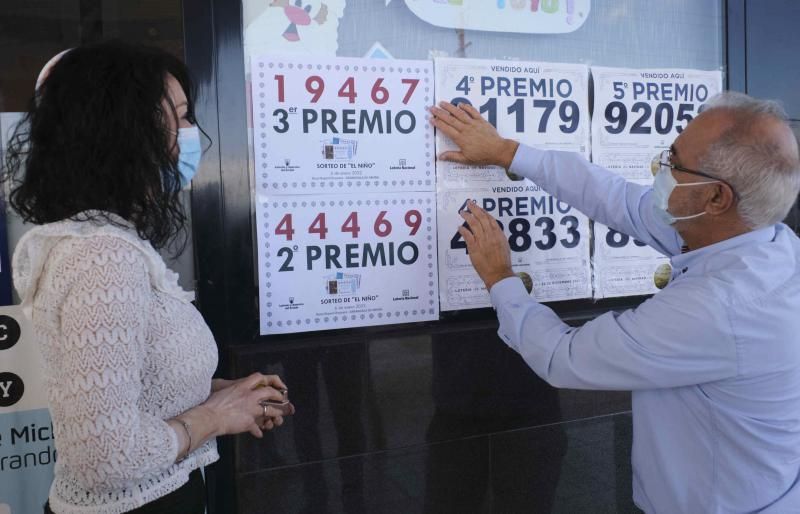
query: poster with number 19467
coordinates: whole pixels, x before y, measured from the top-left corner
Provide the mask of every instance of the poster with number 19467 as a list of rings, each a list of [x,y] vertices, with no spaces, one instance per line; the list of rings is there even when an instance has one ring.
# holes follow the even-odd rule
[[[297,194],[350,192],[433,191],[435,187],[433,130],[427,120],[427,107],[433,100],[433,70],[430,62],[401,60],[379,61],[367,59],[255,56],[251,66],[253,96],[255,175],[258,194]]]

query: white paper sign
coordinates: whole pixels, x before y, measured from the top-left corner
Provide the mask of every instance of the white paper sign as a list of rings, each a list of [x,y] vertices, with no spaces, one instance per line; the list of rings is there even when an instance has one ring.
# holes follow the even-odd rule
[[[259,264],[261,334],[273,334],[432,320],[438,319],[435,234],[436,216],[434,193],[368,193],[370,194],[278,197],[259,196],[257,208],[260,247]]]
[[[509,241],[513,271],[526,274],[532,282],[533,296],[540,301],[552,301],[591,297],[588,218],[567,204],[559,201],[533,184],[513,188],[516,192],[451,191],[439,192],[439,268],[441,307],[443,311],[490,306],[488,293],[471,265],[464,240],[457,231],[464,221],[459,214],[468,199],[473,199],[499,221]]]
[[[428,122],[426,107],[432,103],[433,75],[431,62],[394,60],[381,63],[371,59],[334,58],[326,59],[296,56],[284,58],[255,57],[251,69],[253,96],[255,172],[258,194],[299,194],[368,191],[431,191],[435,190],[433,130]]]
[[[705,103],[722,89],[722,77],[720,71],[703,71],[679,69],[629,69],[592,67],[594,85],[594,112],[592,124],[592,161],[637,183],[651,185],[653,180],[650,163],[657,153],[668,148],[685,127],[700,111]],[[632,238],[596,223],[594,227],[595,239],[594,269],[595,297],[599,298],[656,293],[654,275],[658,267],[668,262],[666,258]]]
[[[468,102],[481,112],[498,130],[500,134],[538,148],[579,152],[588,159],[590,124],[588,101],[588,68],[582,65],[568,64],[440,58],[435,60],[436,78],[436,101]],[[502,168],[494,166],[474,167],[437,160],[437,189],[465,189],[515,183]],[[453,150],[457,147],[442,132],[437,132],[437,153]]]
[[[440,27],[503,32],[534,33],[566,33],[574,31],[582,25],[588,17],[592,0],[405,0],[406,5],[416,15],[427,22]]]

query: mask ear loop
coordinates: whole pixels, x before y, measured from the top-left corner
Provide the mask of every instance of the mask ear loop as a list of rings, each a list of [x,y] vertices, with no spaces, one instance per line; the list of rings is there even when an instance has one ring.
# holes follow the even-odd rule
[[[678,183],[674,186],[677,187],[694,186],[707,184],[722,183],[722,181],[718,180],[711,180],[709,181],[700,182],[682,183]]]

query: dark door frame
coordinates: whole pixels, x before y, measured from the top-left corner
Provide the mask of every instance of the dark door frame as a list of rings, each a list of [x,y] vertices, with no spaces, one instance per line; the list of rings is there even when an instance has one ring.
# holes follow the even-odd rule
[[[746,92],[746,76],[747,72],[746,63],[746,0],[725,0],[726,51],[726,89],[742,92]]]

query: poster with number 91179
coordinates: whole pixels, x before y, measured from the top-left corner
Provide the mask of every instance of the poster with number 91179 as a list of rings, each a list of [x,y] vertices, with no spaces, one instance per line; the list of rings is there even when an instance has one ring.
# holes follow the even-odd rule
[[[433,191],[435,187],[433,130],[427,120],[427,106],[433,102],[433,70],[430,62],[401,60],[381,61],[367,59],[255,56],[251,66],[256,190],[260,194],[297,194],[369,191]]]
[[[588,104],[588,67],[578,64],[546,63],[515,61],[440,58],[435,61],[437,102],[464,103],[470,104],[504,136],[541,149],[576,152],[588,158],[590,153],[589,141],[590,123]],[[439,190],[464,189],[514,183],[522,178],[507,175],[505,170],[496,166],[469,166],[457,163],[437,161],[437,186]],[[436,140],[438,153],[456,149],[455,144],[440,131]]]

